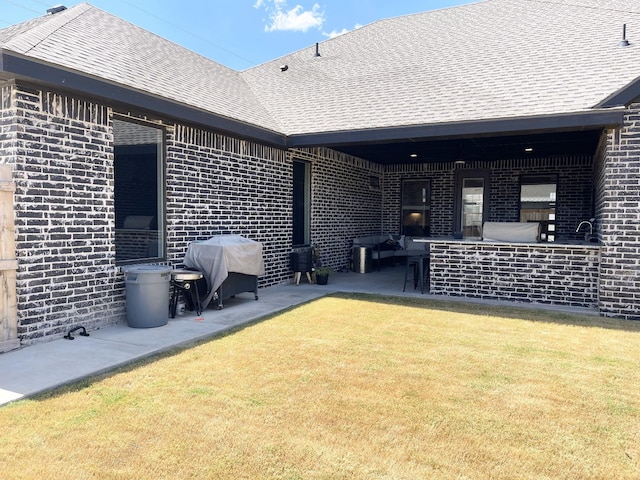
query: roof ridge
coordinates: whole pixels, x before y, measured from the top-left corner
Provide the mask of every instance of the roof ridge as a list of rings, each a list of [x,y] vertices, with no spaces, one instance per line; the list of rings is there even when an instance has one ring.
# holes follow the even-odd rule
[[[58,30],[88,11],[94,8],[96,8],[87,3],[80,3],[80,4],[60,12],[41,17],[44,21],[25,31],[18,34],[13,38],[4,44],[4,48],[13,51],[17,53],[26,54],[47,38]]]

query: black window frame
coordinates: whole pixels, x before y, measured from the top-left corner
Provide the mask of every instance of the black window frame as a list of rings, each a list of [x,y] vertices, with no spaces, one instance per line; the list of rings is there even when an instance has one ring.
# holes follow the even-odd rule
[[[296,248],[310,245],[311,227],[311,198],[312,194],[311,189],[311,163],[306,161],[295,158],[292,163],[292,246]]]
[[[535,220],[540,222],[541,226],[541,242],[554,242],[557,238],[558,217],[557,219],[558,210],[559,175],[556,173],[550,173],[548,174],[522,174],[519,178],[518,201],[518,220],[522,222],[522,189],[523,185],[540,185],[555,184],[555,201],[551,202],[553,206],[555,218],[553,221]],[[552,234],[549,231],[549,225],[553,224]],[[553,238],[549,239],[551,235]]]
[[[433,195],[431,178],[425,178],[405,178],[401,179],[400,198],[400,207],[399,216],[400,234],[403,235],[413,237],[428,237],[431,233],[431,215],[432,193]],[[407,225],[405,227],[405,214],[406,210],[417,209],[417,205],[405,204],[405,184],[410,183],[423,183],[427,193],[424,194],[425,204],[422,209],[426,219],[426,225],[422,226],[418,226],[415,230],[409,230]]]
[[[461,197],[464,180],[468,178],[482,178],[484,182],[483,191],[483,201],[482,226],[488,220],[490,196],[489,198],[491,176],[489,169],[480,169],[464,168],[456,170],[454,184],[454,200],[453,223],[452,229],[455,238],[463,238],[462,225],[462,199]]]
[[[117,265],[125,265],[137,263],[149,263],[165,261],[167,252],[166,231],[166,168],[167,155],[166,148],[166,128],[159,124],[121,115],[113,114],[113,144],[114,158],[113,162],[114,174],[114,212],[116,233],[115,252]],[[156,158],[155,205],[154,210],[155,214],[148,229],[151,232],[157,232],[157,240],[152,244],[147,242],[145,255],[133,256],[126,256],[118,253],[119,236],[125,231],[123,218],[118,212],[119,205],[118,192],[117,156],[119,147],[116,143],[116,122],[153,129],[159,134],[159,142],[155,144]],[[145,215],[151,214],[150,210]]]

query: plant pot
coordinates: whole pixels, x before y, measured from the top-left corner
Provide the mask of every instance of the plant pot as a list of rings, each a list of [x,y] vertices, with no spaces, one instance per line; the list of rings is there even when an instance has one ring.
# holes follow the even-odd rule
[[[328,282],[329,275],[327,274],[317,274],[316,272],[316,283],[319,285],[326,285]]]

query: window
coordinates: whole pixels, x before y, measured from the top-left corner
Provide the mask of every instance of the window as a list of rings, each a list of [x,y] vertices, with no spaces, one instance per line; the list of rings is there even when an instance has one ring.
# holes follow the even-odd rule
[[[401,196],[402,200],[401,211],[401,234],[409,236],[430,236],[430,205],[431,189],[429,180],[403,180],[402,185],[402,192]]]
[[[116,249],[116,260],[120,262],[164,258],[164,220],[163,187],[164,183],[163,166],[163,129],[114,119],[113,123],[114,141],[114,175],[116,235],[115,245]]]
[[[464,238],[480,238],[482,233],[484,202],[484,178],[465,178],[463,181],[461,196],[462,204],[462,230]]]
[[[309,245],[310,241],[310,213],[311,181],[310,164],[307,162],[293,160],[293,167],[293,246]]]
[[[482,227],[487,215],[487,189],[489,185],[489,174],[487,170],[465,169],[456,171],[456,193],[454,209],[454,236],[465,238],[478,239],[482,237]]]
[[[520,222],[541,222],[541,240],[551,242],[555,241],[557,176],[553,175],[547,175],[543,176],[521,176],[520,203]]]

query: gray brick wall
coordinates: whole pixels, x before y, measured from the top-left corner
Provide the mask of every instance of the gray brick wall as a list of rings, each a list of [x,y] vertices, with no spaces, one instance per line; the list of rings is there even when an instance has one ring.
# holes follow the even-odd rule
[[[491,243],[435,242],[430,245],[430,293],[486,299],[498,299],[543,304],[597,309],[598,304],[599,250],[597,246],[576,247],[550,244],[526,245]]]
[[[166,198],[168,257],[172,264],[181,263],[190,242],[221,234],[241,235],[262,243],[265,262],[265,275],[259,279],[259,287],[281,283],[289,274],[288,256],[292,240],[292,162],[286,151],[268,147],[183,125],[176,125],[167,130],[167,175]]]
[[[292,245],[292,166],[293,158],[311,163],[311,242],[319,247],[324,264],[337,270],[347,266],[352,237],[380,232],[382,196],[380,189],[370,188],[370,178],[373,174],[382,177],[381,167],[374,164],[326,149],[301,149],[289,152],[186,126],[179,125],[169,129],[167,136],[167,205],[168,255],[171,263],[180,263],[190,241],[205,239],[213,235],[227,233],[242,235],[263,243],[265,262],[265,274],[260,280],[260,287],[288,282],[292,275],[289,266],[289,255]]]
[[[608,131],[598,159],[596,205],[601,232],[602,246],[601,280],[600,287],[600,310],[603,315],[640,320],[640,129],[640,102],[630,106],[624,120],[624,125],[620,128]]]
[[[112,117],[115,111],[110,106],[16,83],[0,84],[0,162],[13,165],[15,178],[18,310],[19,334],[23,345],[61,336],[72,326],[81,324],[91,329],[121,321],[125,313],[124,280],[115,261],[115,233]],[[312,171],[312,212],[311,241],[320,247],[324,264],[339,270],[349,264],[351,240],[356,236],[395,233],[399,230],[400,185],[403,178],[430,178],[433,190],[431,218],[433,235],[449,235],[453,219],[454,173],[448,164],[385,167],[325,149],[281,150],[193,127],[128,112],[129,116],[160,124],[166,129],[166,225],[167,261],[171,264],[181,263],[189,242],[224,233],[240,234],[264,243],[266,273],[260,280],[261,287],[290,281],[292,162],[294,158],[310,162]],[[596,162],[596,204],[602,227],[603,246],[601,307],[606,314],[640,319],[638,270],[640,238],[638,226],[638,180],[640,137],[638,105],[627,116],[627,124],[621,131],[609,133]],[[577,223],[591,214],[592,160],[585,158],[558,158],[472,164],[468,167],[492,169],[490,216],[492,220],[513,220],[517,216],[519,175],[527,173],[559,173],[559,229],[570,234]],[[370,184],[372,176],[379,180],[379,186]]]
[[[124,311],[124,299],[114,259],[112,140],[108,123],[110,112],[105,106],[30,88],[24,85],[3,86],[3,118],[7,115],[11,118],[12,128],[5,142],[12,144],[12,148],[3,148],[1,162],[13,165],[16,188],[15,196],[16,254],[18,262],[17,280],[18,332],[22,344],[27,345],[45,337],[60,336],[75,324],[83,324],[89,329],[118,322]]]

